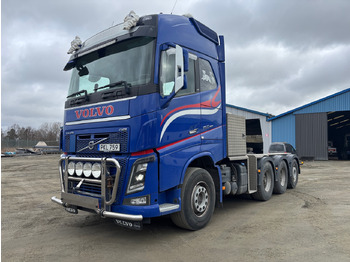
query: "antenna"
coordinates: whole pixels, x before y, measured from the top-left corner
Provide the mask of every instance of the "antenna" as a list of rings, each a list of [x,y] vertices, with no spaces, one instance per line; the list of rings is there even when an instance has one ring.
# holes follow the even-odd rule
[[[175,0],[175,2],[172,9],[171,14],[172,14],[177,3],[177,0]]]

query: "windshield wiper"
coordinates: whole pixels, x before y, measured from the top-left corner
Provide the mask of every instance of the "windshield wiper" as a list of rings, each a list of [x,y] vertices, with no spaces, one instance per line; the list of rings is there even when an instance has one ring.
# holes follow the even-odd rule
[[[84,96],[87,96],[87,90],[83,90],[76,92],[66,97],[68,98],[76,96],[81,94],[84,93]]]
[[[97,86],[95,86],[94,91],[96,92],[98,90],[103,89],[108,87],[111,88],[118,86],[122,86],[123,85],[125,89],[126,93],[129,93],[129,90],[131,86],[131,84],[130,84],[125,81],[120,81],[112,83],[99,87]]]
[[[124,88],[121,90],[110,90],[102,93],[101,96],[104,99],[112,97],[120,96],[124,96],[130,94],[130,92],[131,84],[130,84],[125,81],[121,81],[113,83],[112,83],[99,87],[96,85],[94,89],[95,92],[97,92],[97,90],[103,89],[109,87],[109,89],[111,89],[118,86],[122,86]]]
[[[71,100],[70,103],[70,105],[73,105],[81,103],[88,101],[88,97],[87,90],[82,90],[77,92],[76,92],[68,96],[67,97],[67,98],[74,97],[78,95],[80,95],[84,93],[84,96],[81,96]]]

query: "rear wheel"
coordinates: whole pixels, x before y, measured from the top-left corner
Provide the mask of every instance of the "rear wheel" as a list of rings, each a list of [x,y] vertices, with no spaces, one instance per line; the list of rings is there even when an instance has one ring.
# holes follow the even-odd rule
[[[287,188],[288,178],[288,172],[286,163],[282,160],[279,165],[278,170],[278,179],[274,184],[274,188],[273,193],[278,194],[284,194]]]
[[[181,211],[173,214],[171,216],[172,221],[178,226],[186,229],[193,230],[198,230],[206,226],[210,220],[215,207],[215,188],[213,180],[210,174],[206,170],[199,168],[188,168],[185,177],[184,182],[182,186],[181,197]]]
[[[296,187],[298,180],[299,169],[297,161],[294,158],[292,165],[292,167],[290,171],[288,182],[288,188],[293,189]]]
[[[252,195],[254,199],[262,201],[266,201],[270,199],[272,195],[274,184],[274,176],[273,169],[270,163],[269,162],[265,162],[261,171],[260,176],[262,177],[262,181],[260,185],[258,185],[257,192],[253,193]]]

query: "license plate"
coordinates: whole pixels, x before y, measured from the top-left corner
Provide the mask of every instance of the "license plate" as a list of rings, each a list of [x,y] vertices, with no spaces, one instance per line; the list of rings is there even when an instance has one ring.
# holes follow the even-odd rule
[[[98,150],[100,151],[107,152],[119,152],[120,150],[120,144],[99,144]]]
[[[143,226],[143,225],[142,221],[129,221],[117,219],[114,219],[115,224],[117,224],[119,226],[124,227],[135,230],[142,230]]]

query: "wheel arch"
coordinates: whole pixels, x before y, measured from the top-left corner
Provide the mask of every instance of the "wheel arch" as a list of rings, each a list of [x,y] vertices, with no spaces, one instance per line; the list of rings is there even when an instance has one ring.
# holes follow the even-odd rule
[[[214,163],[214,159],[211,154],[210,152],[203,152],[201,153],[196,155],[189,159],[186,163],[183,170],[182,171],[181,177],[179,185],[183,184],[187,169],[190,167],[195,167],[204,169],[208,171],[212,178],[214,182],[216,194],[216,204],[222,203],[222,186],[221,188],[222,183],[220,167]]]

